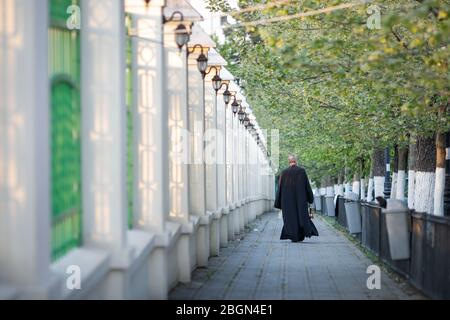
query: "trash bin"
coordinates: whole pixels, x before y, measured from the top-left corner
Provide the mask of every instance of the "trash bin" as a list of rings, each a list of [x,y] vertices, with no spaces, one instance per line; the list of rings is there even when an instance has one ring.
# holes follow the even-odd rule
[[[345,205],[344,203],[345,209],[346,219],[348,231],[352,234],[361,233],[362,229],[362,223],[361,216],[360,203],[355,201],[345,201]]]
[[[383,209],[381,213],[385,215],[386,226],[390,253],[392,260],[401,260],[410,258],[410,235],[411,225],[410,213],[408,208],[404,201],[392,199],[388,199],[386,209]]]
[[[335,215],[334,196],[325,196],[326,210],[327,211],[323,213],[329,216],[335,216]]]
[[[315,195],[314,198],[314,202],[315,208],[317,212],[321,212],[322,210],[321,203],[321,199],[320,195]]]

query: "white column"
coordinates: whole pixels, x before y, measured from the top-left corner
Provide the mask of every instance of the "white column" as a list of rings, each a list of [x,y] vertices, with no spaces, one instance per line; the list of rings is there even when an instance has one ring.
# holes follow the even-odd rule
[[[217,130],[218,138],[217,142],[218,144],[218,162],[217,166],[218,172],[218,203],[219,207],[222,211],[222,215],[220,223],[220,246],[225,247],[228,245],[228,219],[229,209],[227,201],[227,178],[226,155],[226,117],[226,106],[223,99],[222,89],[217,96]]]
[[[51,275],[49,269],[51,252],[50,243],[51,239],[50,220],[51,216],[49,186],[50,173],[49,124],[48,70],[47,66],[48,56],[48,8],[47,1],[42,2],[22,0],[0,1],[0,223],[0,284],[10,286],[22,291],[20,296],[26,298],[51,298],[50,285]],[[12,298],[17,297],[11,290],[11,295],[1,296],[0,298]]]
[[[233,114],[230,107],[226,109],[226,123],[227,127],[226,136],[226,175],[227,173],[226,182],[227,205],[230,209],[228,216],[228,237],[230,240],[234,239],[234,230],[233,223],[234,213],[231,209],[233,208]]]
[[[219,254],[220,244],[220,225],[221,211],[219,210],[218,199],[218,177],[217,154],[218,150],[217,135],[217,99],[215,91],[212,87],[211,78],[215,72],[213,69],[207,77],[205,83],[205,126],[206,130],[204,139],[206,144],[205,147],[206,185],[206,210],[211,213],[212,217],[210,232],[210,249],[211,255],[215,256]]]
[[[239,122],[237,114],[233,119],[233,202],[235,207],[234,214],[234,234],[240,234],[239,219],[239,209],[238,204],[239,196],[238,169],[239,139],[238,130],[239,132],[238,124]]]
[[[244,150],[245,144],[244,133],[244,127],[241,123],[238,134],[238,148],[239,152],[238,157],[238,185],[239,183],[238,192],[238,201],[241,206],[239,210],[239,226],[240,232],[243,232],[245,227],[245,216],[244,193],[244,164],[245,166],[244,157]]]
[[[213,213],[217,212],[218,206],[217,167],[217,149],[216,130],[217,126],[216,99],[215,92],[212,88],[211,81],[205,81],[205,123],[206,133],[204,138],[206,143],[205,150],[206,174],[207,195],[206,202],[207,210]]]
[[[210,253],[209,226],[209,218],[206,211],[206,182],[204,156],[204,143],[203,139],[204,129],[204,82],[201,74],[198,69],[196,60],[198,55],[193,53],[188,61],[189,65],[188,87],[189,85],[188,98],[189,113],[188,113],[190,137],[190,146],[191,154],[189,168],[189,187],[191,191],[189,194],[190,198],[189,207],[190,214],[200,217],[200,226],[197,235],[197,265],[201,267],[207,267]]]
[[[163,41],[163,31],[161,11],[164,1],[152,1],[144,14],[132,14],[132,29],[134,35],[132,39],[133,104],[133,184],[133,220],[134,228],[145,230],[155,233],[158,239],[165,239],[166,221],[169,212],[168,137],[168,112],[165,99],[165,88],[166,74]],[[158,241],[158,245],[148,259],[148,273],[149,299],[166,299],[169,290],[168,279],[167,241]],[[142,3],[138,0],[130,1],[126,2],[130,5],[130,10],[137,10]]]
[[[126,155],[126,115],[124,91],[125,54],[124,41],[125,34],[123,1],[113,0],[82,0],[82,7],[81,50],[82,54],[81,68],[82,82],[82,126],[83,224],[83,241],[86,246],[102,248],[112,252],[114,263],[121,263],[129,257],[124,250],[127,244],[126,232],[127,228]]]
[[[185,223],[189,223],[189,196],[188,192],[189,188],[188,175],[189,149],[188,121],[187,108],[187,67],[186,50],[184,46],[180,53],[174,41],[174,31],[176,27],[176,23],[167,23],[165,26],[165,60],[167,64],[167,79],[166,83],[167,95],[167,106],[169,113],[169,177],[170,201],[170,212],[169,216],[170,220]]]
[[[197,62],[191,54],[189,61],[189,74],[188,78],[189,90],[189,96],[188,100],[189,108],[189,112],[188,116],[189,122],[190,141],[191,153],[189,169],[189,184],[190,190],[195,190],[195,192],[190,192],[189,212],[192,214],[200,216],[205,215],[206,211],[205,184],[205,166],[203,161],[204,155],[203,141],[204,123],[204,83],[202,77],[197,67]]]
[[[165,60],[167,69],[166,89],[167,97],[167,106],[169,113],[169,183],[170,205],[169,220],[181,224],[181,233],[179,238],[172,239],[176,242],[176,259],[174,258],[175,254],[169,252],[169,264],[177,264],[178,279],[169,279],[172,283],[176,281],[187,282],[191,281],[191,269],[197,259],[196,253],[195,232],[197,220],[189,214],[189,162],[190,157],[188,107],[188,60],[186,52],[186,46],[182,47],[181,53],[175,42],[175,36],[174,32],[179,22],[175,21],[164,25]]]
[[[168,135],[168,115],[163,93],[165,88],[164,83],[165,79],[163,42],[161,6],[150,6],[146,15],[132,15],[133,28],[138,33],[132,38],[133,48],[133,90],[134,97],[133,120],[133,153],[134,185],[133,218],[135,227],[159,233],[164,232],[165,220],[169,212],[168,163],[168,151],[167,147]]]

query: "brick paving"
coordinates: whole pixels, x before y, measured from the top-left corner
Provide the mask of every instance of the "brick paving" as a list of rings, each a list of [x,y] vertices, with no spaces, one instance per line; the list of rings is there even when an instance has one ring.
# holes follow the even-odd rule
[[[369,290],[366,285],[368,275],[366,271],[371,262],[356,246],[338,231],[318,217],[314,221],[321,237],[306,238],[302,243],[292,243],[288,240],[279,240],[282,222],[278,212],[270,212],[263,215],[251,224],[249,229],[240,238],[229,243],[228,247],[221,248],[220,256],[210,258],[208,268],[195,269],[191,283],[178,285],[170,294],[169,299],[205,300],[209,299],[242,300],[265,299],[344,299],[348,300],[361,299],[420,299],[424,297],[406,286],[393,280],[385,272],[381,272],[381,289]]]

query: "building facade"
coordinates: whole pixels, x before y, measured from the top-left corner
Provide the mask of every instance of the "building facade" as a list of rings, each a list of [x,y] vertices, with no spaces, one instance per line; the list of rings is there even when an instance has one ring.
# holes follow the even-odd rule
[[[171,288],[181,282],[189,282],[193,269],[207,266],[209,257],[219,255],[221,249],[259,215],[271,209],[274,196],[273,172],[264,139],[256,121],[250,124],[240,120],[223,98],[225,87],[238,98],[241,94],[226,68],[226,63],[214,49],[215,44],[199,26],[202,17],[186,0],[126,0],[4,0],[0,5],[0,299],[34,298],[41,299],[166,299]],[[176,31],[181,23],[190,34],[190,41],[179,48]],[[198,60],[201,54],[208,55],[208,64],[203,78]],[[220,76],[222,87],[215,91],[214,75]]]

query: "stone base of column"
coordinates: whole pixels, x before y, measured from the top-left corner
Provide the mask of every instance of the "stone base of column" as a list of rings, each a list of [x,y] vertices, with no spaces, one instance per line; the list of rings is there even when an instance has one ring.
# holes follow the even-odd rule
[[[230,205],[229,209],[229,213],[227,215],[227,219],[228,237],[228,241],[232,241],[235,239],[234,234],[234,210],[233,210]]]
[[[235,235],[239,236],[240,232],[240,206],[238,205],[237,204],[235,208],[233,211],[234,218],[233,221],[233,226],[234,226],[233,230]]]
[[[244,233],[245,229],[245,213],[246,215],[245,209],[246,209],[245,205],[243,201],[242,200],[240,206],[239,223],[239,229],[240,233]]]
[[[181,234],[177,244],[178,278],[179,282],[187,283],[191,281],[191,273],[197,265],[197,236],[200,219],[192,215],[190,224],[183,224],[181,230]]]
[[[208,267],[208,261],[210,254],[210,217],[206,215],[201,217],[200,218],[199,226],[197,233],[197,267]]]
[[[3,295],[5,299],[15,299],[38,300],[42,300],[59,299],[61,294],[60,288],[63,282],[65,283],[62,277],[52,273],[47,279],[44,283],[34,286],[27,287],[22,290],[18,290],[18,288],[10,288],[6,291],[0,292],[0,299],[3,299]]]
[[[168,297],[169,288],[168,271],[167,273],[168,266],[168,262],[167,247],[157,247],[150,256],[148,260],[149,282],[149,298],[153,300],[166,300]]]
[[[228,218],[229,213],[229,209],[227,208],[223,208],[222,211],[222,216],[220,222],[220,246],[223,247],[227,247],[228,245],[228,224],[229,216]]]
[[[249,208],[249,204],[247,200],[244,200],[243,203],[244,215],[243,213],[244,221],[244,227],[249,225],[250,221],[251,221]]]
[[[221,228],[220,224],[221,216],[221,212],[215,212],[212,216],[211,224],[210,229],[210,252],[211,256],[218,256],[220,252],[220,234]]]

